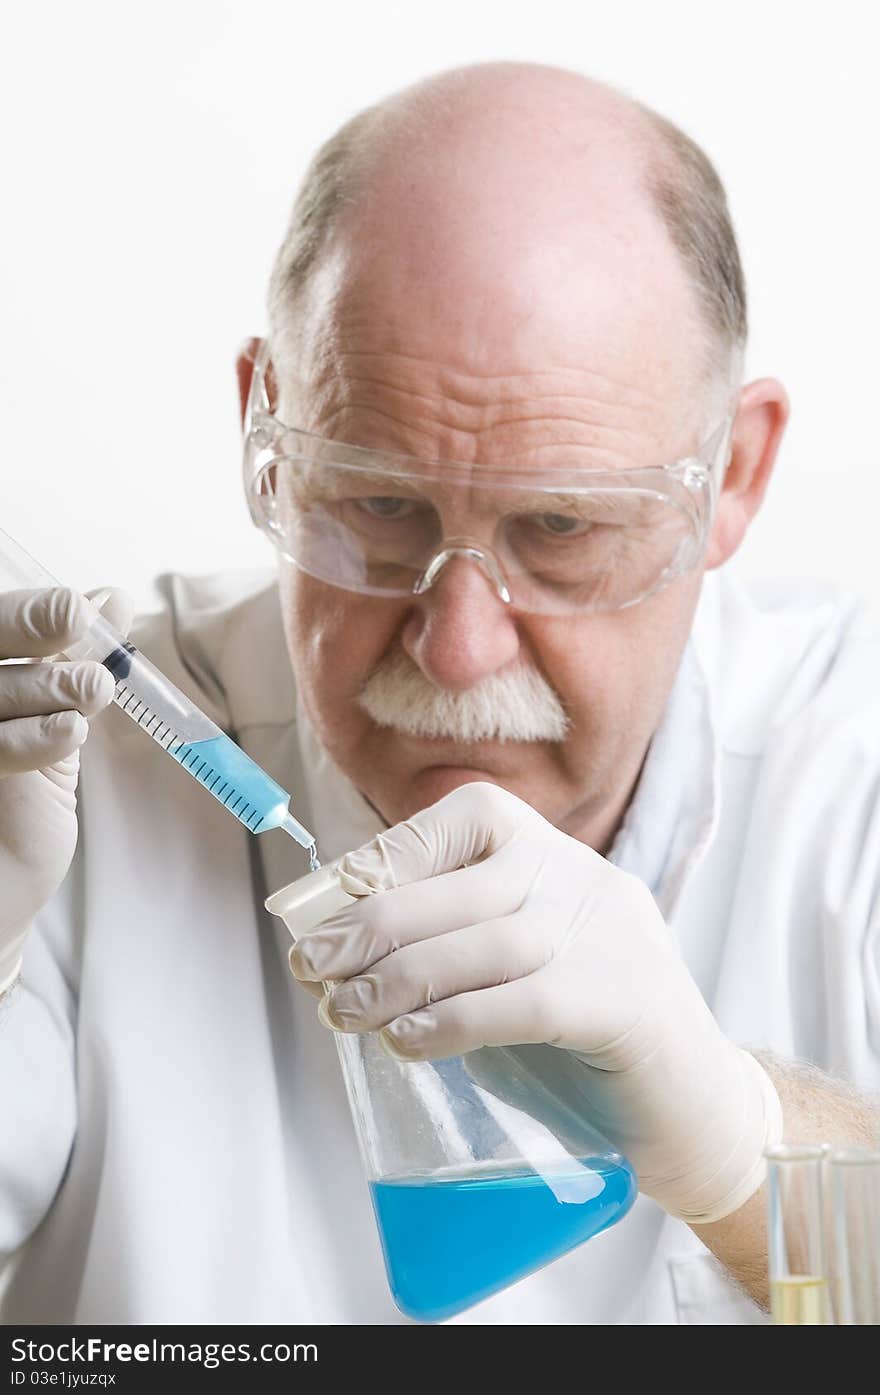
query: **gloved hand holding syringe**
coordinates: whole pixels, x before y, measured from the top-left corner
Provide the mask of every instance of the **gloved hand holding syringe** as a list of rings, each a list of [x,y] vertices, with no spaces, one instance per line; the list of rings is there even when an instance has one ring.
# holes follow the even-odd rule
[[[253,760],[96,610],[94,621],[83,638],[63,649],[67,658],[95,660],[109,670],[117,684],[113,701],[176,761],[254,834],[281,827],[309,852],[312,871],[319,867],[314,837],[290,814],[290,796]],[[59,587],[60,583],[7,534],[0,529],[0,590]]]

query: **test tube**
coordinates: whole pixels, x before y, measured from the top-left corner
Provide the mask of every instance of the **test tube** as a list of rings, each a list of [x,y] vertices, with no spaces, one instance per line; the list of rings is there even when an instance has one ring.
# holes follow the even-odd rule
[[[779,1325],[827,1325],[831,1322],[824,1229],[822,1165],[826,1150],[823,1146],[778,1145],[767,1149],[768,1255],[772,1322]]]
[[[880,1150],[849,1147],[831,1150],[829,1157],[830,1191],[837,1322],[842,1325],[880,1325]]]

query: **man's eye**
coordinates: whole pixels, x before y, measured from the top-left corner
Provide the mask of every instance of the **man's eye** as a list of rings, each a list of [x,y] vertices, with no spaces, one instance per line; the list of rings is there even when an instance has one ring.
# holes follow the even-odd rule
[[[589,529],[590,525],[583,520],[571,515],[547,513],[534,515],[534,520],[541,530],[556,536],[574,535]]]
[[[406,498],[389,496],[364,497],[358,501],[358,506],[372,517],[380,519],[396,519],[406,517],[412,514],[415,509],[415,501]]]

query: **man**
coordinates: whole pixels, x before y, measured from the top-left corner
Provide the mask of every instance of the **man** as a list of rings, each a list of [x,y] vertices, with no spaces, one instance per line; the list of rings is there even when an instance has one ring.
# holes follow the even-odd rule
[[[877,1086],[878,838],[877,637],[855,610],[829,602],[758,607],[720,568],[736,550],[766,490],[789,408],[778,381],[740,382],[746,303],[722,189],[706,159],[676,130],[631,102],[577,75],[515,64],[446,73],[361,115],[321,150],[306,180],[272,278],[269,344],[250,343],[239,362],[251,510],[284,554],[278,588],[169,580],[169,613],[138,625],[135,641],[293,793],[296,816],[317,834],[320,853],[380,891],[311,934],[290,956],[294,978],[322,998],[320,1020],[283,966],[286,935],[257,910],[264,895],[304,871],[302,857],[279,833],[253,841],[118,713],[95,726],[84,758],[78,851],[69,874],[78,747],[113,686],[96,665],[11,668],[0,690],[6,980],[25,945],[22,984],[11,996],[3,1050],[2,1248],[14,1252],[6,1321],[400,1321],[388,1294],[329,1031],[377,1031],[404,1060],[458,1055],[481,1045],[533,1043],[576,1064],[590,1114],[637,1167],[642,1195],[623,1224],[456,1320],[478,1322],[661,1322],[674,1320],[672,1265],[709,1321],[758,1320],[767,1289],[762,1150],[779,1139],[865,1143],[877,1124],[862,1090]],[[17,658],[57,654],[86,623],[83,600],[61,592],[5,598],[1,651]]]

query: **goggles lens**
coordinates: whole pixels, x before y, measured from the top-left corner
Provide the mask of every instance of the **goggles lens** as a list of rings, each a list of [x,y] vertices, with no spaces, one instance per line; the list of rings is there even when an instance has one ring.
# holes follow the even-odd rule
[[[730,419],[718,429],[702,458],[629,471],[493,471],[479,466],[431,465],[393,454],[344,445],[286,427],[266,411],[253,411],[254,386],[246,425],[245,474],[252,517],[287,558],[313,577],[344,588],[379,596],[402,597],[428,588],[449,558],[460,554],[480,563],[499,594],[523,611],[554,614],[625,608],[647,597],[696,564],[705,545],[713,495],[712,470],[726,446]]]
[[[379,477],[336,466],[286,458],[263,467],[256,486],[264,526],[284,554],[303,570],[327,582],[368,593],[401,596],[415,592],[437,554],[444,549],[491,556],[506,579],[512,603],[520,609],[551,613],[623,607],[643,598],[696,557],[701,532],[693,503],[643,488],[606,487],[558,492],[510,489],[454,486],[443,480],[408,479],[400,476]]]

